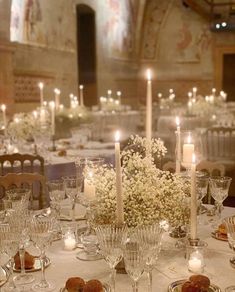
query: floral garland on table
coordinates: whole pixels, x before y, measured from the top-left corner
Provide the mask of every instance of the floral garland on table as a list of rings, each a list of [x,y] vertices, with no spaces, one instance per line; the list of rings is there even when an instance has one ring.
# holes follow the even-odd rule
[[[178,226],[187,222],[189,213],[188,207],[185,202],[188,195],[185,190],[184,183],[178,176],[162,170],[158,169],[155,164],[153,158],[145,157],[142,152],[147,147],[147,139],[136,136],[131,139],[131,144],[135,149],[130,148],[122,152],[122,172],[123,186],[124,208],[124,220],[129,227],[135,227],[139,225],[146,225],[165,220],[172,226]],[[96,218],[97,223],[101,224],[112,223],[115,221],[116,204],[116,183],[115,170],[107,165],[96,167],[93,178],[96,188],[97,203]],[[159,158],[165,155],[166,151],[162,141],[158,139],[152,139],[150,147],[152,155],[156,154]]]

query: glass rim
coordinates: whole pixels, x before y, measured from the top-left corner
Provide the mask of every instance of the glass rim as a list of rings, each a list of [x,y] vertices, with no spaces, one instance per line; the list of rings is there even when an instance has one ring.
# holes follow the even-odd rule
[[[104,157],[94,156],[89,156],[85,157],[79,157],[75,160],[75,164],[76,166],[85,165],[89,163],[89,162],[92,163],[99,163],[97,162],[102,163],[100,162],[104,161]]]
[[[212,176],[208,178],[210,179],[208,180],[216,180],[227,181],[225,180],[230,181],[232,180],[232,177],[226,176]]]

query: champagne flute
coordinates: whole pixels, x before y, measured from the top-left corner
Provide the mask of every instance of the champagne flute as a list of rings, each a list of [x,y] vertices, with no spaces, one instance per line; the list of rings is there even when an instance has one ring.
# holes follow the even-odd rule
[[[145,264],[144,254],[143,250],[139,244],[139,242],[130,241],[128,242],[127,242],[123,250],[124,261],[125,263],[125,268],[128,274],[129,275],[133,282],[132,286],[133,290],[133,292],[138,292],[138,282],[140,278],[144,272]]]
[[[33,291],[39,292],[40,291],[48,292],[53,290],[56,288],[55,287],[54,283],[47,281],[45,275],[45,262],[46,256],[45,252],[46,248],[50,243],[54,226],[54,222],[55,218],[50,216],[46,214],[38,214],[40,215],[36,215],[31,219],[30,226],[30,232],[31,238],[35,245],[39,248],[40,252],[41,268],[42,273],[41,274],[41,280],[37,283],[35,283],[32,287]]]

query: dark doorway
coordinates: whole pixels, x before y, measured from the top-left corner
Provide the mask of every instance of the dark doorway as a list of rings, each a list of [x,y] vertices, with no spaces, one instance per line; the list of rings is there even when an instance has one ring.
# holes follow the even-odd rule
[[[235,76],[234,72],[235,64],[235,54],[224,54],[223,57],[223,89],[228,95],[227,101],[235,101]]]
[[[96,72],[96,40],[95,17],[95,12],[89,6],[85,5],[77,5],[77,43],[78,65],[78,83],[84,85],[84,104],[87,106],[91,106],[97,104],[97,95]]]

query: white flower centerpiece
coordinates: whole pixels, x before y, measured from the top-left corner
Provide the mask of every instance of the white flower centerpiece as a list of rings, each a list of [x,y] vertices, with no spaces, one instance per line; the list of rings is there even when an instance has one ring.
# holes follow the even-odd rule
[[[40,124],[40,119],[31,112],[29,113],[18,113],[14,115],[12,120],[9,123],[7,127],[7,131],[8,135],[12,138],[12,140],[20,142],[21,141],[33,141],[34,133],[43,131],[42,130],[41,123]],[[50,127],[46,127],[48,132],[49,129],[50,131]]]
[[[146,138],[136,136],[131,138],[131,142],[128,148],[122,152],[122,172],[123,190],[124,212],[124,220],[128,227],[134,228],[140,225],[146,225],[165,220],[173,227],[185,224],[188,219],[189,211],[186,201],[187,194],[184,189],[184,184],[180,177],[167,171],[163,171],[157,168],[153,156],[160,158],[166,154],[166,149],[160,139],[152,139],[150,147],[151,157],[145,155],[147,144]],[[96,221],[99,224],[107,224],[114,223],[115,219],[116,205],[116,196],[115,169],[107,165],[96,167],[93,177],[96,189],[97,202]]]

